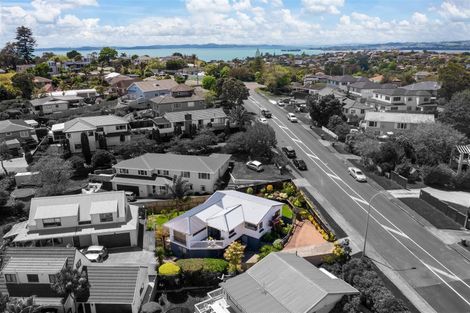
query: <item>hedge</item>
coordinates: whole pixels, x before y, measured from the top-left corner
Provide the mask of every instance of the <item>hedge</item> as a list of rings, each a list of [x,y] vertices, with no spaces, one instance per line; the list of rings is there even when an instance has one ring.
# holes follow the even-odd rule
[[[181,272],[181,268],[177,265],[173,263],[165,263],[158,268],[158,273],[161,275],[167,276],[171,276],[179,274]]]
[[[228,262],[222,259],[204,258],[205,259],[199,258],[195,258],[191,259],[182,259],[175,262],[181,269],[182,273],[190,273],[200,271],[211,273],[221,273],[225,272],[228,266]]]

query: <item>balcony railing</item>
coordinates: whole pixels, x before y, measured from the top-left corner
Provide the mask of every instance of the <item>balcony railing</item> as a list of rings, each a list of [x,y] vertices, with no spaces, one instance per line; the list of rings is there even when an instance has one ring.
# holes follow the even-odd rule
[[[215,290],[208,293],[208,299],[205,300],[196,304],[195,305],[195,312],[198,313],[213,313],[214,311],[211,305],[218,301],[221,301],[224,308],[228,308],[228,304],[225,302],[223,290],[220,288]]]
[[[190,248],[193,249],[223,249],[224,247],[224,240],[205,240],[201,241],[194,241],[190,242]]]

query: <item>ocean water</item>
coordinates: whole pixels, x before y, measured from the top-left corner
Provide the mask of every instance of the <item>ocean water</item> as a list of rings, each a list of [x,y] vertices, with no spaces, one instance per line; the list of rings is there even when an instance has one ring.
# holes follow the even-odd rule
[[[247,57],[254,57],[258,48],[254,47],[223,47],[211,48],[207,48],[160,48],[138,49],[122,48],[118,50],[119,54],[124,53],[130,56],[135,54],[138,55],[147,55],[151,57],[158,57],[169,56],[176,52],[178,52],[184,55],[190,55],[195,54],[201,60],[207,61],[216,60],[230,61],[237,58],[240,59],[244,59]],[[304,53],[310,55],[314,55],[324,53],[322,50],[316,50],[302,49],[299,51],[282,51],[281,49],[267,48],[261,48],[258,50],[262,53],[276,54],[276,55],[289,53],[290,54],[300,54]],[[63,49],[37,49],[35,54],[40,55],[44,52],[52,52],[55,54],[64,55],[73,48],[69,50]],[[75,49],[83,55],[89,54],[93,52],[99,52],[99,50],[93,49]]]

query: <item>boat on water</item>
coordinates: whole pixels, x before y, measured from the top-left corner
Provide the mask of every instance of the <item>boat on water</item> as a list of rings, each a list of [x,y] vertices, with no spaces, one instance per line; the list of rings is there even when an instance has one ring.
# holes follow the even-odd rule
[[[299,52],[302,50],[300,49],[283,49],[280,51],[287,52]]]

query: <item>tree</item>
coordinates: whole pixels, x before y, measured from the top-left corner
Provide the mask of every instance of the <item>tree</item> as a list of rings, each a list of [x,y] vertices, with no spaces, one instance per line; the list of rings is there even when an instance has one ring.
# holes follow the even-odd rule
[[[115,160],[115,158],[111,152],[104,150],[97,150],[93,155],[91,159],[91,164],[94,169],[103,168],[110,168]]]
[[[263,157],[270,158],[272,157],[272,149],[276,146],[277,142],[274,130],[268,125],[256,123],[254,125],[249,127],[245,132],[240,132],[233,135],[228,139],[225,148],[228,153],[236,153],[234,152],[248,153],[253,158]]]
[[[167,70],[178,70],[183,68],[186,67],[186,62],[182,59],[175,59],[166,61],[165,66]]]
[[[244,84],[244,83],[232,77],[226,78],[219,78],[216,83],[215,90],[219,99],[221,100],[222,104],[226,106],[241,105],[244,100],[248,99],[249,94],[249,90]]]
[[[70,296],[73,300],[75,307],[75,312],[76,310],[78,302],[85,302],[88,300],[90,293],[90,286],[88,280],[86,276],[86,272],[79,273],[77,269],[72,269],[69,267],[64,267],[57,275],[55,281],[51,285],[51,289],[53,290],[63,298],[61,303],[65,303],[66,299]]]
[[[174,177],[171,185],[167,184],[166,185],[168,192],[172,197],[175,200],[179,203],[183,202],[187,200],[189,195],[191,192],[191,187],[188,181],[184,179],[183,178],[181,174],[180,176]]]
[[[470,73],[462,65],[452,62],[450,62],[447,66],[440,69],[438,73],[439,80],[442,85],[439,91],[439,95],[450,101],[454,93],[462,91],[470,88]]]
[[[209,90],[213,90],[215,87],[216,82],[216,78],[215,77],[210,75],[205,75],[202,81],[202,87],[205,89]]]
[[[50,69],[48,64],[46,63],[40,63],[33,68],[32,73],[36,76],[45,77],[49,77],[49,75]]]
[[[465,134],[470,138],[470,89],[460,92],[455,93],[445,107],[440,118],[441,121],[449,124],[459,131]]]
[[[22,94],[22,97],[26,99],[31,99],[31,96],[34,90],[34,86],[33,82],[34,76],[30,73],[24,72],[22,73],[18,73],[13,76],[11,80],[12,80],[12,85],[20,90]]]
[[[79,176],[83,173],[85,166],[84,167],[85,161],[82,157],[81,157],[77,155],[74,155],[67,160],[70,164],[74,172],[73,176]]]
[[[288,68],[279,65],[275,65],[272,67],[270,67],[268,71],[264,74],[264,84],[268,87],[269,91],[275,94],[279,94],[286,90],[287,86],[291,83],[291,74],[292,74]]]
[[[9,100],[16,98],[19,94],[19,91],[13,87],[11,86],[0,85],[0,101]]]
[[[86,132],[82,132],[81,135],[81,143],[82,153],[84,157],[87,164],[90,164],[92,155],[91,152],[89,143],[88,136]]]
[[[2,169],[7,177],[8,174],[7,169],[6,169],[3,162],[9,160],[12,156],[8,147],[8,146],[4,140],[1,144],[0,142],[0,162]]]
[[[39,313],[41,308],[40,306],[35,304],[34,301],[34,297],[30,297],[26,299],[16,298],[9,298],[9,301],[6,303],[5,308],[2,312],[9,313]]]
[[[241,265],[244,254],[245,246],[240,243],[241,242],[235,241],[233,243],[229,245],[224,253],[224,259],[229,263],[228,266],[228,272],[230,273],[234,273],[241,272],[242,270],[242,265]]]
[[[343,124],[344,122],[343,116],[335,115],[334,115],[330,117],[328,123],[327,128],[333,131],[335,131],[336,127]]]
[[[98,61],[106,64],[110,64],[111,60],[115,60],[118,55],[118,53],[116,49],[109,47],[104,47],[99,51]]]
[[[36,45],[36,41],[33,36],[32,31],[29,27],[21,26],[16,29],[16,42],[15,44],[17,53],[19,57],[22,62],[28,64],[32,63],[33,59],[34,48]]]
[[[67,58],[71,59],[72,60],[76,60],[78,56],[79,57],[83,56],[81,54],[81,53],[76,50],[72,50],[66,53]]]
[[[336,99],[334,95],[329,95],[322,97],[318,101],[313,97],[309,96],[307,99],[307,105],[309,108],[310,114],[312,121],[315,121],[318,126],[324,126],[328,124],[330,118],[334,115],[343,116],[342,110],[343,104],[337,99]]]
[[[33,180],[36,184],[41,186],[39,194],[43,196],[51,196],[64,194],[70,182],[70,177],[72,176],[73,170],[72,165],[67,161],[55,156],[45,156],[40,158],[38,162],[32,166],[31,171],[34,172],[40,172],[34,176]]]
[[[247,124],[250,120],[248,113],[242,105],[235,105],[230,109],[228,117],[229,117],[229,120],[241,129],[244,129],[245,124]]]
[[[0,52],[0,67],[6,68],[9,69],[15,69],[20,60],[19,60],[17,52],[15,43],[7,42],[3,49]]]

